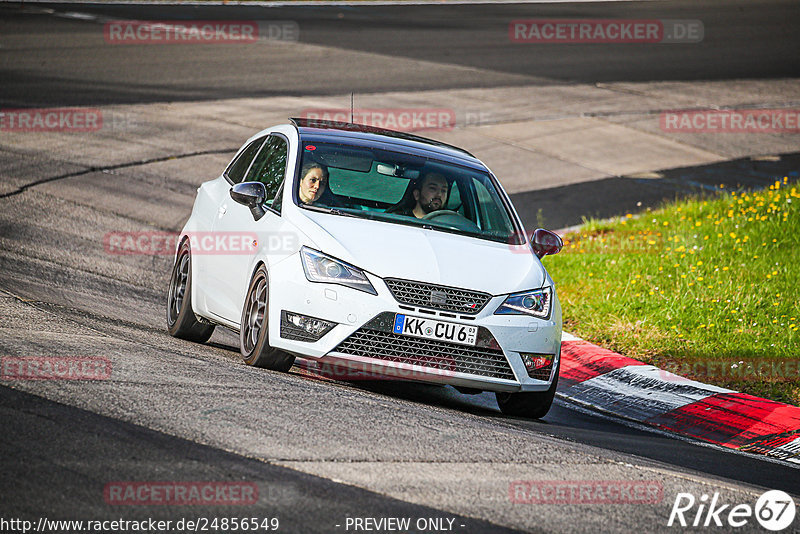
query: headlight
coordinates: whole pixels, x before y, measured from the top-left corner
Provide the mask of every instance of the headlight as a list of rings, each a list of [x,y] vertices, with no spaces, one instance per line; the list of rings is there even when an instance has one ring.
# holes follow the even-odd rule
[[[362,270],[346,263],[309,248],[302,247],[301,252],[302,262],[306,277],[310,282],[317,282],[339,284],[372,294],[377,296],[377,292],[367,278]]]
[[[552,288],[548,287],[537,290],[509,295],[494,313],[496,314],[525,314],[544,319],[548,318],[551,308]]]

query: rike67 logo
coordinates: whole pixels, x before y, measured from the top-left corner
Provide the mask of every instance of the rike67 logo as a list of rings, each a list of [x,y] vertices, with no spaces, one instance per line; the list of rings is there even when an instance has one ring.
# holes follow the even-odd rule
[[[666,526],[715,527],[738,528],[748,525],[754,516],[761,527],[770,531],[782,531],[793,524],[796,513],[795,504],[791,496],[781,490],[770,490],[761,495],[756,501],[754,506],[744,503],[740,504],[720,503],[719,493],[715,492],[711,498],[706,494],[701,495],[699,499],[689,493],[678,493],[672,508],[668,521]]]

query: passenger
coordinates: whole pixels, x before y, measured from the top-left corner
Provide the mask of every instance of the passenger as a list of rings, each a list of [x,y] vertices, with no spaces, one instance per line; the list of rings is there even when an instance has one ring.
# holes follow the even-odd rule
[[[418,218],[422,218],[434,211],[444,209],[447,201],[448,193],[448,181],[442,174],[434,172],[430,172],[426,174],[412,186],[412,194],[415,205],[413,207],[409,205],[395,212],[400,215],[413,216]]]
[[[301,178],[299,186],[299,197],[302,203],[308,205],[312,205],[319,200],[325,191],[329,174],[326,166],[317,163],[308,163],[301,168]]]

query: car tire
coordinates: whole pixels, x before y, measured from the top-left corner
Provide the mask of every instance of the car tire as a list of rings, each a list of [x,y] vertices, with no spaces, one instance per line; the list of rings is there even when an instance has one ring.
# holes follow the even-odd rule
[[[296,358],[282,350],[270,346],[268,330],[269,279],[266,269],[263,265],[258,268],[249,285],[242,312],[240,331],[240,350],[244,361],[247,365],[285,372],[290,370]]]
[[[214,324],[205,324],[198,319],[193,310],[191,299],[192,282],[191,263],[191,253],[188,241],[184,241],[179,249],[171,274],[167,299],[167,329],[170,335],[187,340],[202,343],[210,338],[215,328]]]
[[[497,392],[495,394],[498,405],[502,413],[506,415],[537,419],[544,417],[548,412],[551,407],[556,391],[560,366],[560,359],[551,385],[547,390],[539,392],[519,392],[515,393]]]

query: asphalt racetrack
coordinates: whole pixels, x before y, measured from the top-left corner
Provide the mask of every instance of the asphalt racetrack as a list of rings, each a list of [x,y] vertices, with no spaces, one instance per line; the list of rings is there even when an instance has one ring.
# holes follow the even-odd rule
[[[800,74],[800,10],[793,0],[726,2],[706,1],[395,5],[288,6],[284,7],[5,3],[0,6],[0,106],[4,108],[104,107],[123,117],[162,117],[134,128],[111,128],[97,134],[0,132],[0,357],[64,356],[107,358],[113,371],[105,381],[0,380],[0,520],[145,520],[173,521],[221,518],[277,518],[282,532],[397,532],[387,522],[368,530],[364,518],[411,518],[410,532],[662,532],[682,529],[666,526],[677,494],[718,495],[720,503],[753,505],[764,490],[779,489],[800,497],[800,471],[790,464],[727,451],[644,429],[558,400],[541,422],[504,417],[490,394],[464,395],[451,388],[405,383],[332,381],[310,376],[296,366],[287,374],[246,367],[240,360],[237,335],[220,327],[206,345],[171,338],[166,332],[163,306],[172,258],[167,255],[113,256],[103,246],[103,236],[112,231],[178,231],[189,216],[197,185],[220,174],[242,141],[284,111],[257,107],[261,99],[287,99],[297,110],[335,102],[349,107],[349,95],[439,92],[658,82],[771,83]],[[700,19],[706,37],[691,45],[542,45],[534,50],[508,41],[509,20],[537,18]],[[194,46],[110,45],[103,39],[102,20],[290,20],[300,28],[299,41],[260,47],[232,44]],[[653,203],[675,192],[648,189],[645,182],[617,178],[564,182],[538,195],[535,183],[512,194],[525,221],[536,221],[535,206],[544,204],[553,229],[576,223],[583,214],[620,214],[638,199]],[[650,482],[662,488],[656,502],[617,504],[597,502],[565,505],[520,503],[510,490],[516,480]],[[197,481],[257,488],[257,500],[243,504],[212,502],[183,506],[157,504],[121,505],[108,496],[115,483],[167,483]],[[731,158],[710,165],[769,180],[763,167]],[[786,156],[773,172],[797,171],[797,157]],[[244,112],[251,105],[263,112],[265,122]],[[740,532],[763,531],[754,518]],[[753,106],[769,95],[754,94]],[[798,519],[787,531],[800,531]]]

